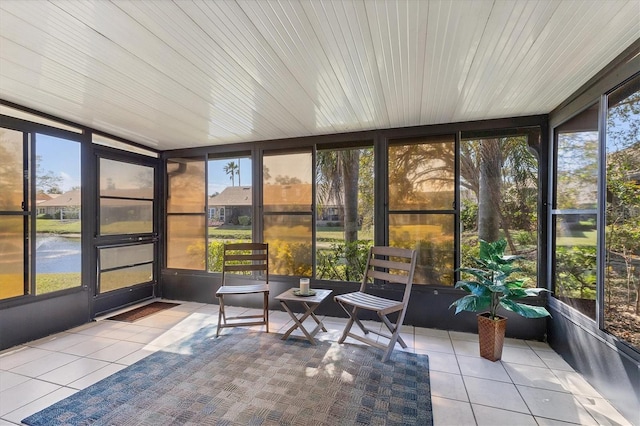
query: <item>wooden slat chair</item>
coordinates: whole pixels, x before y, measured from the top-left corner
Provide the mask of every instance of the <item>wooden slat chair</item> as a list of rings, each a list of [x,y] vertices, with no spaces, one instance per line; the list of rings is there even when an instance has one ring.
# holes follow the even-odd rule
[[[365,271],[360,290],[356,292],[335,296],[334,300],[342,307],[349,316],[349,320],[338,343],[343,343],[348,336],[378,348],[385,350],[382,360],[384,363],[389,359],[397,341],[404,348],[408,347],[399,334],[405,315],[411,291],[416,263],[417,254],[416,250],[378,246],[370,249]],[[377,279],[396,284],[404,285],[404,293],[401,301],[383,298],[367,293],[367,283],[373,279]],[[366,327],[357,316],[360,310],[374,311],[389,331],[377,331]],[[387,345],[365,336],[372,332],[389,340]],[[350,332],[352,326],[355,322],[366,335],[362,336]],[[398,317],[395,324],[388,320],[387,315],[398,312]]]
[[[219,313],[216,337],[218,337],[221,329],[228,327],[265,325],[267,334],[269,330],[268,300],[269,292],[268,261],[268,244],[260,243],[231,243],[224,245],[222,279],[222,286],[217,290],[216,295],[219,300]],[[245,295],[263,293],[263,311],[261,315],[242,315],[230,317],[226,315],[225,310],[224,297],[230,295]],[[261,280],[258,284],[238,285],[232,284],[233,276],[243,275],[248,276],[257,273],[262,274]],[[228,320],[245,320],[254,318],[254,321],[244,321],[228,322]],[[256,318],[261,319],[256,322]]]

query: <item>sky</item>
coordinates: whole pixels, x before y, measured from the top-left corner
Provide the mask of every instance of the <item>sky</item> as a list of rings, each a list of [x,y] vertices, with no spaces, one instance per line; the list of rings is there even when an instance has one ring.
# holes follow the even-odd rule
[[[40,156],[41,160],[40,165],[43,172],[46,173],[50,171],[61,178],[60,189],[64,192],[71,190],[73,187],[81,185],[80,162],[80,143],[50,136],[41,134],[36,134],[36,155]]]
[[[298,177],[303,183],[309,183],[312,175],[311,170],[311,153],[293,153],[282,155],[266,156],[264,162],[270,168],[271,182],[278,176]],[[227,187],[232,185],[230,175],[224,172],[224,167],[232,161],[240,165],[240,183],[244,186],[252,186],[252,178],[251,159],[247,157],[243,158],[234,157],[232,158],[209,160],[208,165],[208,196],[221,192]],[[234,176],[234,183],[237,187],[239,184],[237,176]]]
[[[37,133],[36,140],[36,150],[41,159],[40,163],[42,171],[46,173],[50,171],[61,178],[60,189],[64,192],[81,185],[80,172],[80,145],[76,142]],[[240,165],[240,178],[238,182],[238,176],[234,176],[234,185],[250,186],[252,182],[252,172],[251,159],[247,157],[243,158],[234,157],[232,158],[216,159],[208,161],[208,187],[209,195],[221,192],[227,187],[232,185],[231,176],[224,171],[224,167],[232,161]],[[277,175],[283,174],[293,176],[300,176],[305,181],[304,177],[310,175],[308,162],[310,158],[309,154],[303,154],[299,158],[294,154],[289,155],[269,157],[269,163],[273,168],[278,170]]]
[[[36,150],[41,159],[41,170],[46,173],[50,171],[61,178],[60,189],[64,192],[81,185],[80,172],[80,147],[79,143],[47,135],[37,134],[36,139]],[[252,175],[251,158],[230,158],[210,160],[208,164],[208,195],[219,193],[232,184],[230,177],[223,169],[231,161],[240,164],[240,182],[244,186],[250,186],[252,182]],[[284,155],[271,157],[267,160],[273,168],[294,176],[306,176],[309,172],[305,157],[298,158]],[[238,177],[234,176],[234,184],[239,186]]]
[[[252,182],[252,167],[250,158],[236,158],[217,159],[208,161],[208,195],[211,196],[217,192],[220,193],[227,187],[232,185],[231,176],[224,171],[224,167],[232,161],[240,166],[240,181],[238,180],[238,176],[234,176],[234,180],[235,186],[239,186],[239,182],[244,186],[251,186]]]
[[[61,178],[60,188],[64,193],[81,184],[80,173],[80,145],[76,142],[37,133],[36,140],[36,155],[40,156],[40,167],[45,174],[50,171]],[[252,182],[251,160],[247,158],[227,158],[208,161],[208,174],[209,178],[208,187],[210,195],[216,192],[220,192],[232,184],[230,177],[224,170],[224,166],[233,161],[240,164],[240,182],[245,186],[250,186]],[[239,185],[238,177],[234,176],[235,186]]]

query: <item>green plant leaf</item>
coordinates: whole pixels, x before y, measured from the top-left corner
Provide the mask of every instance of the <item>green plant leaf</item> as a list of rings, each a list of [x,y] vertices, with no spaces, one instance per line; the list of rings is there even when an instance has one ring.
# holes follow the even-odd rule
[[[467,291],[469,294],[451,304],[451,307],[456,306],[456,314],[463,310],[476,312],[488,309],[492,315],[496,315],[499,306],[528,318],[538,318],[551,315],[544,307],[531,306],[517,302],[516,300],[538,295],[547,289],[538,288],[534,289],[524,289],[524,279],[510,279],[510,275],[516,272],[520,272],[521,268],[515,267],[512,263],[522,258],[522,256],[514,255],[508,256],[504,254],[507,244],[505,238],[491,243],[480,239],[479,257],[473,259],[480,268],[458,268],[460,272],[471,275],[476,280],[459,280],[454,287]]]
[[[524,289],[524,290],[529,297],[536,296],[540,294],[542,292],[548,292],[550,291],[544,288],[530,288],[528,289]]]
[[[488,285],[492,284],[492,282],[489,274],[485,271],[479,270],[481,269],[471,268],[461,268],[460,271],[468,274],[473,276],[477,278],[478,282],[484,284],[484,285]]]
[[[455,287],[458,288],[464,289],[464,290],[477,296],[483,296],[490,297],[491,293],[488,288],[484,285],[480,283],[473,281],[459,281]]]
[[[551,316],[549,312],[544,307],[534,306],[519,303],[509,299],[502,299],[500,302],[501,306],[508,310],[516,313],[526,318],[540,318],[548,316]]]
[[[451,304],[449,308],[455,306],[456,308],[455,314],[465,311],[477,312],[481,310],[485,310],[489,309],[491,298],[483,296],[479,296],[472,294],[463,297],[455,301]]]
[[[509,292],[505,297],[509,299],[517,299],[521,298],[528,297],[528,295],[524,289],[516,288],[514,289],[510,289]]]
[[[522,279],[517,279],[519,280],[510,280],[506,282],[505,281],[505,286],[506,286],[510,289],[516,289],[521,288],[524,286],[524,282],[526,282]]]

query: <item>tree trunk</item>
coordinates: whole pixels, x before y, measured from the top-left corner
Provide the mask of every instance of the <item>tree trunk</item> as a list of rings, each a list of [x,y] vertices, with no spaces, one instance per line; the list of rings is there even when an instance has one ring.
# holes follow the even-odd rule
[[[517,254],[517,248],[513,240],[510,230],[510,223],[508,219],[502,213],[500,208],[498,208],[499,217],[505,235],[505,239],[507,240],[509,248],[512,254]]]
[[[482,141],[481,147],[480,164],[479,189],[478,218],[478,234],[479,238],[489,242],[495,241],[499,239],[500,216],[500,208],[501,202],[500,198],[502,181],[501,172],[503,162],[499,139],[487,139]]]
[[[345,242],[349,243],[357,241],[358,231],[358,188],[359,166],[359,151],[353,148],[352,150],[342,151],[342,162],[341,160],[344,189],[344,230]]]

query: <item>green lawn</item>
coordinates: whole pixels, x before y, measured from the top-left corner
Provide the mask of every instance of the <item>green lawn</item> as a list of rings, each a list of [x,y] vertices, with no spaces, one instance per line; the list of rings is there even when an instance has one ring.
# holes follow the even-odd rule
[[[208,236],[217,239],[234,239],[251,240],[251,226],[240,226],[227,225],[219,227],[208,227]]]
[[[251,226],[241,226],[225,225],[221,227],[208,227],[208,236],[217,239],[238,239],[247,240],[251,239]],[[317,240],[324,242],[335,242],[344,240],[344,234],[342,228],[336,227],[317,227]],[[359,231],[359,238],[364,240],[373,238],[372,231]]]
[[[62,221],[54,219],[38,219],[36,223],[37,231],[39,233],[67,234],[81,234],[81,223],[79,220],[67,221]]]
[[[581,236],[561,236],[557,237],[556,242],[556,246],[595,246],[597,239],[597,231],[593,230],[583,231]]]
[[[55,219],[38,219],[36,224],[38,233],[63,234],[81,234],[81,221],[77,220],[69,221],[62,221]],[[141,221],[129,221],[125,222],[117,222],[101,227],[101,232],[107,234],[121,234],[140,233],[151,232],[152,223]]]
[[[54,219],[38,219],[37,224],[37,232],[42,233],[65,234],[81,234],[81,221],[62,221]],[[238,239],[247,240],[251,239],[251,226],[243,226],[225,225],[221,227],[208,227],[208,236],[217,239]],[[141,229],[147,228],[148,224],[139,222],[120,222],[105,226],[103,230],[111,234],[123,232],[123,233],[136,232]],[[317,227],[317,240],[323,242],[334,242],[341,241],[345,238],[341,227]],[[372,230],[359,231],[359,238],[363,240],[373,239]]]
[[[54,219],[39,219],[37,222],[37,232],[42,233],[65,234],[79,234],[81,231],[81,221],[61,221]],[[236,239],[247,240],[251,239],[251,226],[241,226],[225,225],[222,227],[208,227],[208,236],[217,239],[224,239],[231,240]],[[596,242],[596,230],[584,230],[580,236],[561,236],[557,238],[557,245],[562,246],[593,246]],[[317,227],[317,240],[321,242],[335,242],[344,240],[342,228],[336,227]],[[117,233],[122,232],[126,233],[146,227],[146,224],[137,222],[124,222],[122,223],[115,223],[105,227],[104,231],[111,233]],[[365,240],[373,238],[372,231],[359,231],[359,239]]]
[[[43,294],[74,287],[79,287],[81,284],[81,276],[79,272],[77,273],[42,273],[37,275],[36,280],[36,294]],[[0,274],[0,299],[18,296],[21,296],[24,292],[23,274]]]
[[[69,288],[78,287],[81,285],[81,275],[79,272],[73,273],[41,273],[36,276],[36,290],[37,294],[41,294],[48,293]]]

